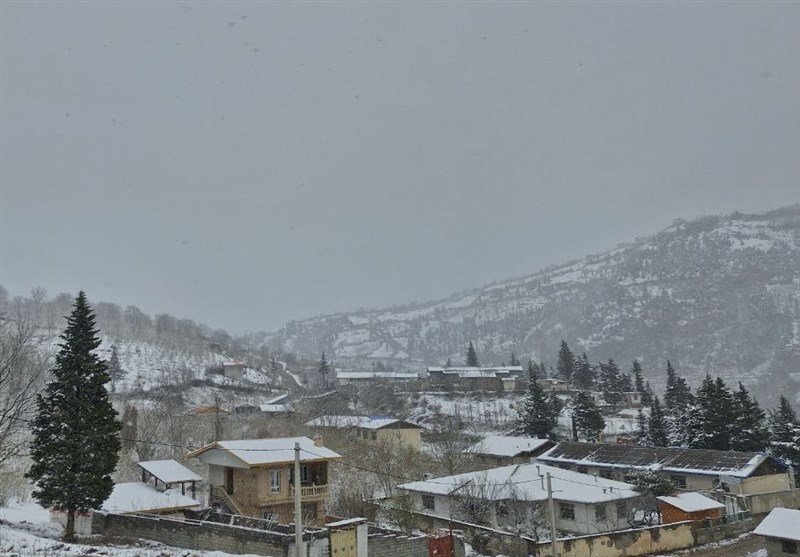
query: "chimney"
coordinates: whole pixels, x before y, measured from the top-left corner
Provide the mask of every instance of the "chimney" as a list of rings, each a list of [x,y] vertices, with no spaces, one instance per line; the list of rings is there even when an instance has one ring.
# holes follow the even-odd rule
[[[314,444],[314,445],[318,447],[322,447],[323,445],[323,437],[320,433],[316,433],[313,438]]]

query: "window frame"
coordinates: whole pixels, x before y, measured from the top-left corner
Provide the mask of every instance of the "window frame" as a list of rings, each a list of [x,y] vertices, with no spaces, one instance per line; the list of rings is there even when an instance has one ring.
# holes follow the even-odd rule
[[[559,515],[562,520],[575,520],[575,506],[573,503],[559,502]]]
[[[281,469],[271,469],[270,474],[269,487],[270,493],[279,493],[281,490]]]
[[[422,508],[426,510],[435,510],[435,496],[430,494],[421,494],[422,502]]]
[[[607,521],[608,515],[606,505],[603,503],[601,504],[594,505],[594,515],[595,521]]]

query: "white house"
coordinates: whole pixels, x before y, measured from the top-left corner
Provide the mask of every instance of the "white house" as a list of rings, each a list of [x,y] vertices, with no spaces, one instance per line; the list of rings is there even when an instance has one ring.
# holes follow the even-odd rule
[[[795,556],[800,554],[800,510],[777,507],[772,510],[752,533],[762,536],[765,542],[768,557],[778,557]]]
[[[556,529],[566,531],[587,534],[616,530],[629,527],[628,519],[636,508],[640,494],[629,484],[564,470],[540,464],[521,464],[403,484],[398,487],[408,493],[421,513],[448,519],[474,521],[473,511],[480,505],[483,514],[482,521],[494,527],[502,527],[519,518],[510,516],[521,508],[530,509],[537,505],[545,508],[548,497],[545,475],[550,473],[556,516]]]

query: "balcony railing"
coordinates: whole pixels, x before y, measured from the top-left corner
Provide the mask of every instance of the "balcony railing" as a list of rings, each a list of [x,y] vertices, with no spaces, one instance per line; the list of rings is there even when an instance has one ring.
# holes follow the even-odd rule
[[[328,485],[322,485],[318,486],[301,486],[301,498],[306,497],[323,496],[328,494],[329,490]],[[290,486],[290,496],[294,498],[295,492],[294,486]]]

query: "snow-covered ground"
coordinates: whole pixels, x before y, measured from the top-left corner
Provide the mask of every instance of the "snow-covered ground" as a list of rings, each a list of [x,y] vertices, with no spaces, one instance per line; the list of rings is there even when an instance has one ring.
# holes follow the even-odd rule
[[[84,556],[90,554],[114,557],[163,557],[167,556],[198,557],[229,557],[230,554],[217,551],[197,551],[166,546],[155,542],[143,540],[138,545],[105,545],[97,538],[96,544],[86,543],[64,543],[59,539],[63,533],[62,526],[49,522],[48,512],[33,502],[23,503],[13,501],[6,507],[0,507],[0,556],[34,556],[61,557]]]

